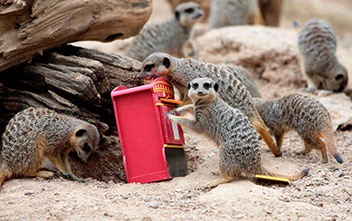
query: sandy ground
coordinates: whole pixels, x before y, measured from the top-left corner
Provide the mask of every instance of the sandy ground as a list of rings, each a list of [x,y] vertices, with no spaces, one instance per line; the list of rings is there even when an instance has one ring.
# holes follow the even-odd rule
[[[283,157],[275,158],[261,140],[263,163],[267,168],[283,175],[291,175],[304,168],[311,168],[308,176],[289,185],[280,184],[256,183],[251,182],[244,178],[220,186],[212,190],[202,190],[202,186],[218,177],[218,150],[214,143],[199,135],[186,131],[186,149],[190,173],[188,176],[175,178],[171,180],[146,184],[124,184],[111,182],[107,183],[89,179],[84,184],[57,177],[48,180],[33,178],[9,180],[0,190],[0,220],[134,220],[235,220],[239,219],[248,220],[352,220],[352,131],[339,131],[335,133],[340,154],[344,160],[344,164],[338,164],[329,153],[329,164],[322,164],[320,152],[314,151],[307,155],[299,155],[295,153],[303,148],[303,143],[295,132],[289,133],[285,138],[282,150]],[[270,87],[262,87],[262,93],[271,97],[276,91]],[[350,39],[341,43],[351,48]],[[259,86],[263,85],[260,80],[256,79]],[[162,4],[167,7],[162,1],[155,1]],[[168,16],[167,12],[161,16]]]

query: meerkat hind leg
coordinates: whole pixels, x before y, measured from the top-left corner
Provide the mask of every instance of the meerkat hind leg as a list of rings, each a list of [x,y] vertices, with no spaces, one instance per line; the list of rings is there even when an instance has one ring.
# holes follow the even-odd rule
[[[303,150],[299,151],[298,154],[306,154],[310,153],[312,149],[309,147],[310,146],[305,143],[304,146],[305,146]]]

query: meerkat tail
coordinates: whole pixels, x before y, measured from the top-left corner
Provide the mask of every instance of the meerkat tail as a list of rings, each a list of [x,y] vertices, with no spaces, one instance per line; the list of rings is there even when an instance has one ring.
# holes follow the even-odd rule
[[[293,181],[298,180],[308,175],[309,171],[309,169],[307,168],[302,170],[296,175],[289,176],[276,173],[272,172],[268,170],[262,166],[261,168],[260,175],[265,175],[275,177],[289,179],[287,180]]]
[[[336,147],[336,143],[334,138],[333,135],[332,135],[328,137],[325,134],[321,133],[319,135],[319,140],[323,142],[327,150],[331,153],[338,163],[342,164],[343,162],[343,160],[338,152]]]
[[[260,135],[263,139],[271,151],[275,156],[276,157],[278,157],[282,155],[281,151],[279,150],[277,146],[274,142],[271,135],[269,133],[267,128],[262,120],[257,119],[253,121],[252,124],[254,128]]]
[[[6,175],[0,172],[0,186],[2,186],[5,181],[6,181],[7,177]]]

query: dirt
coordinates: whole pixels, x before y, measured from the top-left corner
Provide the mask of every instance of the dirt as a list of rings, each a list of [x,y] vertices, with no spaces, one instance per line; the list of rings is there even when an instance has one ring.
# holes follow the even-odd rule
[[[178,177],[171,180],[157,182],[146,184],[127,184],[113,178],[108,182],[102,182],[88,178],[86,183],[80,183],[68,180],[58,176],[52,179],[40,179],[36,178],[14,179],[6,182],[0,190],[0,220],[109,220],[264,220],[352,220],[352,131],[339,131],[335,133],[339,151],[345,163],[339,165],[329,153],[329,161],[326,165],[321,162],[321,152],[314,151],[307,155],[298,155],[297,152],[303,149],[303,143],[295,132],[291,132],[286,135],[282,149],[283,156],[276,158],[269,152],[264,142],[260,141],[264,166],[273,171],[285,175],[293,174],[304,168],[310,168],[309,175],[300,180],[292,182],[288,185],[284,184],[254,183],[244,177],[211,190],[205,190],[201,187],[218,177],[218,149],[215,144],[204,137],[185,130],[187,159],[190,174],[185,177]],[[305,85],[295,77],[299,69],[294,49],[290,46],[279,50],[279,54],[274,55],[270,53],[266,56],[256,58],[262,64],[269,63],[262,67],[252,67],[250,60],[245,60],[248,68],[254,73],[258,73],[262,75],[253,75],[264,97],[269,98],[280,96],[287,92],[299,90]],[[341,117],[338,110],[352,113],[352,109],[346,105],[342,107],[339,99],[349,102],[343,94],[337,95],[325,95],[318,95],[330,111],[335,109],[337,114],[333,114],[333,122],[338,122]],[[229,56],[236,49],[232,49],[220,56],[204,56],[204,60],[219,59],[213,62],[225,62],[244,61],[233,55]],[[348,46],[338,54],[347,62],[348,71],[352,74],[352,68],[350,38],[340,44]],[[290,37],[280,43],[276,42],[272,47],[276,48],[282,43],[291,42]],[[277,69],[283,70],[279,75],[273,75]],[[284,63],[285,56],[291,58],[289,63]],[[164,1],[157,0],[162,3],[160,7],[167,7]],[[250,53],[251,49],[247,47],[245,53]],[[272,43],[267,42],[264,47],[268,47]],[[114,50],[109,46],[103,46],[109,50]],[[287,80],[287,76],[294,76],[291,80]],[[278,59],[270,63],[272,57]],[[280,82],[280,75],[284,80]],[[268,28],[267,35],[271,33]],[[87,169],[93,166],[89,165]]]

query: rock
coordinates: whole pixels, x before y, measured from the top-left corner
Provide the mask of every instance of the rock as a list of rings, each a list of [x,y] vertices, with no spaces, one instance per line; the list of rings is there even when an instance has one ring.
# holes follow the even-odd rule
[[[285,202],[290,202],[291,201],[290,197],[286,196],[283,196],[279,197],[279,200]]]
[[[147,206],[151,208],[154,208],[155,209],[159,207],[159,203],[155,201],[150,201],[152,202],[147,203]]]
[[[278,89],[281,89],[283,85],[298,86],[305,86],[304,79],[300,73],[300,68],[296,43],[297,39],[297,33],[292,30],[282,30],[275,28],[252,26],[233,26],[209,31],[205,34],[193,40],[193,45],[195,53],[195,58],[208,62],[218,64],[229,63],[243,66],[248,69],[251,75],[265,80],[271,83],[270,86],[278,86]],[[282,96],[282,91],[278,90],[274,96]]]

